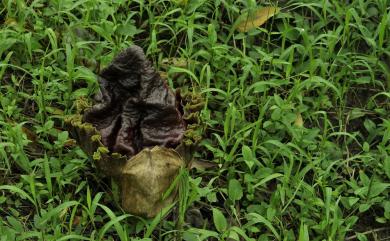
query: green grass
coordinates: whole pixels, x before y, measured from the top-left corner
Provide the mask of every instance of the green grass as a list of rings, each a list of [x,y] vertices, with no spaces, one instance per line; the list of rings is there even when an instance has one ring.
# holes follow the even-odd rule
[[[0,7],[0,240],[213,240],[387,240],[390,236],[390,38],[390,2],[386,0],[362,0],[344,1],[330,0],[248,1],[218,0],[136,0],[132,1],[84,0],[2,0]],[[109,179],[100,176],[87,156],[73,143],[63,125],[64,117],[75,112],[74,101],[80,97],[91,98],[97,89],[96,75],[121,50],[133,44],[141,45],[160,72],[168,76],[168,83],[174,88],[186,87],[202,93],[207,104],[200,116],[207,130],[195,158],[218,163],[217,167],[182,174],[180,182],[180,198],[176,206],[170,207],[152,221],[125,214],[120,207],[117,186]],[[246,33],[240,33],[234,27],[243,12],[272,4],[278,4],[282,11],[261,26]],[[201,214],[200,226],[191,225],[184,216],[185,211]]]

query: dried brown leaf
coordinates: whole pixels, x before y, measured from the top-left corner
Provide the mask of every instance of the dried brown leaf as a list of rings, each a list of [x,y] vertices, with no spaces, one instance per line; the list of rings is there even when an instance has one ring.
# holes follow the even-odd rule
[[[26,134],[27,139],[35,143],[37,141],[37,137],[36,133],[35,133],[31,130],[28,128],[24,126],[21,127],[22,132]]]
[[[64,146],[65,147],[72,147],[76,146],[77,143],[75,139],[69,139],[65,141]]]

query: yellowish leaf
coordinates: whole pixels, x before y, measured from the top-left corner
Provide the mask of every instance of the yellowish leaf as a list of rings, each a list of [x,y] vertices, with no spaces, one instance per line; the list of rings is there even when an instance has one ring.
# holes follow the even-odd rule
[[[187,59],[183,58],[177,58],[174,57],[170,58],[166,58],[162,59],[161,66],[164,68],[168,68],[170,66],[180,67],[183,68],[187,67],[188,64]]]
[[[253,12],[253,14],[249,14],[247,13],[241,16],[240,19],[243,19],[238,23],[237,28],[240,32],[247,32],[262,25],[270,18],[276,14],[280,11],[280,8],[276,7],[263,7]]]
[[[209,162],[197,160],[192,160],[190,164],[189,163],[189,168],[192,169],[203,170],[216,167],[218,165],[215,163]]]
[[[167,78],[168,80],[168,76],[167,72],[161,71],[159,71],[160,76],[161,78],[166,80]]]
[[[302,116],[299,112],[296,116],[296,118],[294,124],[295,126],[299,127],[303,127],[303,123],[304,125]]]
[[[181,6],[186,6],[188,2],[188,0],[174,0],[175,3]]]
[[[47,108],[46,106],[46,111],[54,115],[64,115],[64,111],[58,108],[49,106]]]
[[[16,26],[17,25],[17,21],[13,18],[7,18],[5,21],[5,25],[10,26]]]
[[[64,146],[65,147],[73,147],[77,145],[75,144],[77,144],[75,139],[69,139],[65,141]]]

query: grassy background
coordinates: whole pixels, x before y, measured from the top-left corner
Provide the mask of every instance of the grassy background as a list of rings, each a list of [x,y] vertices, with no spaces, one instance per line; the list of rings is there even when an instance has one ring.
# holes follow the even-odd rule
[[[390,2],[386,0],[307,0],[273,1],[282,11],[259,28],[243,33],[236,31],[237,20],[243,13],[271,3],[266,1],[242,0],[152,0],[148,1],[100,0],[2,0],[0,7],[0,240],[209,240],[213,237],[218,240],[382,240],[389,239],[390,213],[390,117],[389,107],[390,87]],[[141,45],[172,88],[185,87],[202,93],[207,104],[201,114],[207,130],[196,158],[217,163],[219,167],[203,170],[192,170],[183,183],[178,213],[174,207],[151,221],[125,214],[119,207],[117,186],[96,174],[93,165],[69,136],[63,125],[63,118],[75,111],[74,101],[80,97],[92,97],[97,89],[96,75],[121,50],[133,44]]]

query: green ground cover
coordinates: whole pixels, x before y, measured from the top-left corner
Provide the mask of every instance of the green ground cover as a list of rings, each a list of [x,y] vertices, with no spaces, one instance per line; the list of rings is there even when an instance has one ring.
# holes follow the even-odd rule
[[[390,236],[390,15],[390,2],[386,0],[307,0],[271,1],[239,0],[136,0],[132,1],[118,0],[2,0],[0,6],[0,240],[271,240],[389,240]],[[97,89],[96,75],[119,51],[133,44],[141,46],[172,88],[187,88],[201,93],[207,103],[201,114],[206,131],[195,158],[216,163],[216,167],[191,170],[182,185],[178,205],[152,220],[132,216],[121,211],[117,187],[107,178],[102,178],[95,170],[93,164],[70,137],[63,124],[64,117],[75,112],[75,100],[81,97],[92,98]],[[280,12],[259,27],[248,31],[239,32],[240,16],[271,4],[280,8]]]

